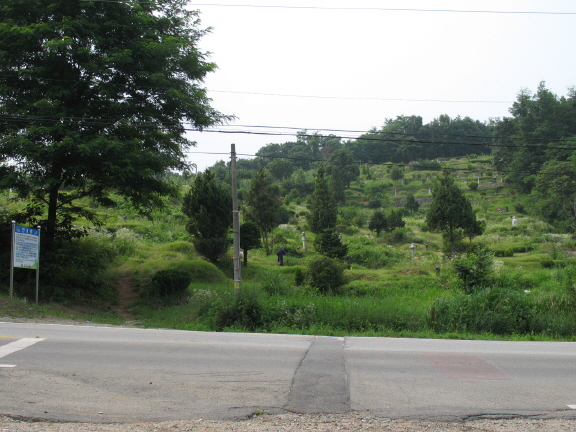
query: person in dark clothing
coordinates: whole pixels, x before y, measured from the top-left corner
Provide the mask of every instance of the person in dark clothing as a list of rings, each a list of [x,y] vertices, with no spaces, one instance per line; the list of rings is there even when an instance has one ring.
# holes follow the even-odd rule
[[[284,255],[287,255],[288,251],[288,250],[286,247],[282,247],[278,249],[276,253],[278,258],[278,264],[279,266],[283,266],[283,259]]]

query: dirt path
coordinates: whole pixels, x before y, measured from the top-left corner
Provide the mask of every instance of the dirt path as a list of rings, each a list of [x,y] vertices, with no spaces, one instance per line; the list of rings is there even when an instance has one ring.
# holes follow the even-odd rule
[[[138,298],[138,294],[135,288],[132,276],[126,273],[119,276],[115,284],[118,290],[118,304],[113,309],[114,312],[123,318],[128,322],[132,322],[135,321],[135,317],[131,310],[131,307],[136,299]]]

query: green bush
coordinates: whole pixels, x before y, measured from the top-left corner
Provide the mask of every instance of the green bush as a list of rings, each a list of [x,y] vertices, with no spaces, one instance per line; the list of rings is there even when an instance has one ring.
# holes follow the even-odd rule
[[[263,330],[265,323],[265,310],[258,297],[258,291],[248,289],[244,289],[236,295],[229,293],[225,293],[212,302],[210,308],[201,313],[211,322],[211,326],[217,331],[221,331],[227,328],[237,327],[248,331]]]
[[[493,263],[492,252],[487,248],[483,246],[477,246],[475,250],[457,258],[452,261],[452,266],[465,292],[470,293],[479,288],[487,286],[491,282],[490,278],[493,273]]]
[[[261,277],[262,279],[262,290],[269,295],[288,295],[292,288],[285,274],[277,271],[271,270],[263,273]]]
[[[460,294],[450,298],[440,298],[435,301],[431,309],[429,317],[429,326],[438,333],[454,332],[491,333],[502,335],[529,333],[534,315],[530,298],[522,292],[516,292],[508,289],[496,288],[488,288],[474,293],[470,295]]]
[[[150,295],[153,296],[157,296],[161,298],[171,298],[181,296],[185,293],[192,279],[189,273],[182,270],[161,270],[152,275]]]
[[[344,284],[345,283],[343,269],[337,260],[325,257],[317,257],[310,262],[308,267],[309,283],[312,287],[318,289],[322,294],[337,293]]]
[[[348,246],[345,244],[343,244],[339,234],[334,230],[324,230],[323,232],[317,235],[314,241],[314,246],[317,252],[330,258],[341,259],[345,257],[348,251]]]
[[[305,281],[305,275],[301,268],[297,267],[295,270],[294,277],[294,283],[296,286],[300,286],[304,285]]]
[[[512,248],[507,248],[509,249],[501,250],[495,250],[494,252],[494,256],[497,257],[510,257],[514,256],[514,249]]]
[[[381,246],[375,244],[373,240],[368,239],[364,237],[355,237],[350,239],[348,246],[348,255],[351,264],[357,264],[372,269],[376,269],[399,262],[404,256],[401,252],[390,246],[385,245]]]

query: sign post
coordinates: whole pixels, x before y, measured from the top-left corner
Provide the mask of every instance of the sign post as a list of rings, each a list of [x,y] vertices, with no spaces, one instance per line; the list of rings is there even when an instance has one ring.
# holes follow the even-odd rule
[[[13,295],[14,267],[36,269],[36,304],[38,303],[39,287],[39,257],[40,235],[40,226],[35,229],[20,226],[16,225],[15,221],[12,221],[12,249],[11,258],[10,281],[10,299]]]

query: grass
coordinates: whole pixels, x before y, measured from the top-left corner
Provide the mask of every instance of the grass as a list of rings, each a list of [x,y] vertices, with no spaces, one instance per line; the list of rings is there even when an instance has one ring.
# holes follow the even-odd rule
[[[518,214],[522,224],[518,227],[511,226],[515,198],[504,191],[484,190],[464,192],[473,201],[479,217],[486,220],[487,232],[473,241],[495,250],[514,250],[513,256],[496,257],[494,272],[490,287],[480,287],[470,295],[464,295],[451,263],[441,253],[443,243],[440,234],[425,231],[425,204],[417,214],[406,217],[406,228],[400,233],[383,234],[377,239],[364,227],[352,226],[357,214],[367,219],[373,211],[365,207],[367,184],[362,180],[353,183],[355,193],[349,193],[349,205],[340,214],[350,218],[342,240],[350,246],[345,275],[347,283],[337,295],[321,295],[312,287],[295,285],[296,272],[305,272],[311,259],[317,255],[313,249],[314,234],[308,233],[308,251],[301,251],[301,231],[307,231],[304,218],[300,216],[294,221],[298,225],[282,225],[271,233],[272,250],[284,245],[298,252],[287,255],[284,267],[278,267],[276,254],[267,255],[263,249],[250,250],[248,254],[249,266],[242,269],[242,296],[235,296],[229,257],[220,268],[201,260],[183,230],[184,222],[174,208],[165,214],[156,215],[158,222],[152,223],[139,217],[128,208],[116,210],[99,209],[108,219],[108,230],[96,231],[79,243],[78,251],[85,249],[110,251],[112,267],[100,275],[110,284],[120,275],[130,275],[140,293],[144,294],[152,276],[159,270],[176,269],[189,272],[192,276],[187,298],[160,300],[142,296],[131,309],[141,326],[206,331],[247,331],[344,336],[371,336],[511,340],[576,340],[576,271],[571,268],[543,267],[545,261],[566,261],[566,250],[576,248],[576,240],[570,235],[554,233],[546,224],[526,215]],[[0,295],[0,316],[72,319],[102,323],[121,324],[123,319],[114,314],[108,303],[88,302],[92,305],[44,303],[38,306]],[[501,319],[503,313],[514,314],[505,306],[514,299],[533,320],[522,331]],[[398,187],[398,197],[416,188],[421,196],[427,196],[431,183],[420,181],[437,172],[407,173],[406,188]],[[434,328],[430,313],[444,304],[444,318],[455,325]],[[387,171],[375,166],[371,171],[378,184],[388,185]],[[469,321],[480,315],[480,310],[493,331],[485,331],[475,320],[472,327]],[[446,162],[451,165],[467,167],[470,161],[457,159]],[[504,290],[505,295],[497,298],[483,288]],[[418,246],[412,260],[409,246],[413,242]],[[300,215],[305,209],[302,205],[291,204]],[[509,207],[509,213],[500,213],[496,209]],[[387,187],[385,194],[393,194],[393,188]],[[460,312],[467,307],[468,315]]]
[[[118,325],[124,324],[125,320],[112,311],[108,310],[103,311],[100,307],[81,307],[77,305],[73,306],[65,306],[61,304],[49,303],[36,305],[25,300],[17,298],[11,298],[8,296],[0,295],[0,317],[22,318],[29,319],[58,319]]]

